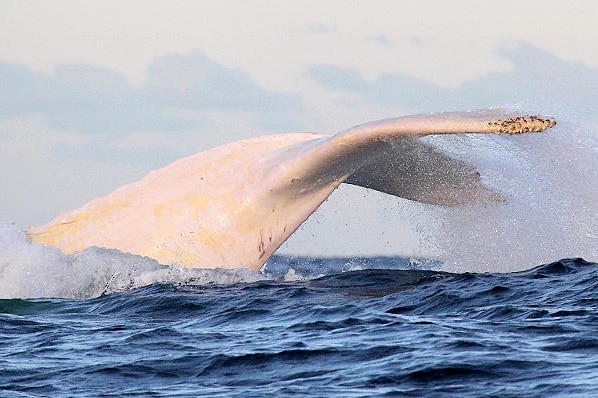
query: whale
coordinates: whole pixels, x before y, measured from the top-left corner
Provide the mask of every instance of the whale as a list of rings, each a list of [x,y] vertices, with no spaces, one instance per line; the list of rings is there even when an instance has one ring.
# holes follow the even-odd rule
[[[174,264],[194,268],[247,268],[257,272],[281,245],[325,200],[342,183],[352,184],[407,199],[438,206],[467,206],[480,203],[500,205],[508,199],[484,185],[481,175],[474,166],[447,154],[423,140],[424,136],[446,134],[517,134],[541,132],[557,124],[553,118],[502,109],[488,109],[472,111],[436,113],[396,117],[361,124],[333,135],[314,133],[292,133],[262,136],[226,144],[178,160],[163,168],[152,171],[139,181],[123,186],[72,211],[62,212],[49,224],[27,228],[26,235],[30,242],[57,248],[65,254],[72,254],[96,246],[152,258],[162,264]]]

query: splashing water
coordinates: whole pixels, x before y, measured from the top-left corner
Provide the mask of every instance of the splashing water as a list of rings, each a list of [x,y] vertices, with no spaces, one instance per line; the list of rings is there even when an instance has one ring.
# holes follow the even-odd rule
[[[124,253],[114,250],[94,247],[72,255],[65,255],[57,249],[27,242],[24,233],[11,225],[0,225],[0,298],[59,297],[84,299],[118,291],[122,291],[157,283],[165,283],[186,285],[229,284],[241,282],[253,282],[265,278],[246,269],[235,270],[217,269],[192,269],[174,265],[164,266],[150,258]]]
[[[246,269],[195,269],[174,265],[163,265],[150,258],[121,252],[117,250],[94,247],[67,256],[55,248],[27,242],[24,233],[11,224],[0,225],[0,298],[29,298],[52,297],[83,299],[99,297],[106,294],[134,289],[158,283],[163,283],[178,287],[204,287],[210,285],[227,285],[272,280],[287,282],[306,281],[329,275],[366,269],[419,269],[428,270],[438,267],[438,263],[424,259],[399,257],[333,258],[295,257],[274,255],[259,274]]]
[[[556,128],[545,133],[510,137],[498,136],[474,136],[428,137],[429,141],[443,150],[477,166],[485,183],[504,197],[505,204],[455,209],[435,209],[441,232],[432,238],[438,248],[439,258],[444,264],[444,269],[451,271],[515,271],[567,257],[583,257],[589,260],[598,260],[598,144],[596,127],[588,123],[583,127],[560,121]]]

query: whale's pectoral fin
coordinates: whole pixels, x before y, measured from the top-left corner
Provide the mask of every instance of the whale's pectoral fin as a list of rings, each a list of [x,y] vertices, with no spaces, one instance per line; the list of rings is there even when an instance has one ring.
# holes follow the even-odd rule
[[[348,177],[345,183],[361,186],[396,196],[429,204],[449,206],[460,206],[477,203],[496,202],[505,201],[501,196],[485,187],[481,181],[480,174],[473,165],[458,159],[451,157],[445,153],[423,142],[417,137],[404,137],[379,143],[380,150],[374,158]]]

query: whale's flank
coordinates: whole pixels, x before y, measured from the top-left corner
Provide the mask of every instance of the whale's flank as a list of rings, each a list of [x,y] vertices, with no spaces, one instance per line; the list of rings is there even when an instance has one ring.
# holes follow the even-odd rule
[[[497,109],[491,110],[410,116],[367,123],[332,136],[304,133],[267,136],[236,142],[183,158],[164,168],[151,172],[139,182],[123,186],[110,194],[92,201],[77,210],[61,214],[46,226],[28,228],[27,234],[30,241],[56,247],[65,253],[73,253],[94,246],[105,247],[153,258],[162,263],[202,268],[248,268],[257,271],[274,252],[340,184],[344,182],[378,190],[389,194],[436,205],[466,205],[473,202],[494,202],[504,200],[482,184],[479,173],[474,167],[425,144],[417,137],[430,134],[491,133],[515,134],[542,131],[555,125],[555,120],[538,116],[528,116]]]

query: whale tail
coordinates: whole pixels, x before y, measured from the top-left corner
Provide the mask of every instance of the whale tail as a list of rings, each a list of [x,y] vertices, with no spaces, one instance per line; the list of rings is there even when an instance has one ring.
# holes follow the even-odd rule
[[[505,200],[482,184],[479,174],[472,165],[454,158],[422,142],[418,137],[433,134],[488,133],[515,134],[542,131],[555,125],[555,120],[536,116],[527,116],[497,109],[483,111],[431,114],[389,119],[363,124],[332,136],[304,133],[265,136],[228,144],[179,160],[168,166],[151,172],[139,182],[123,186],[109,195],[93,200],[79,209],[61,214],[48,225],[28,229],[27,234],[30,241],[57,247],[65,253],[72,253],[94,246],[105,247],[153,258],[162,263],[204,268],[248,268],[257,271],[275,251],[342,182],[349,183],[429,204],[459,206],[475,202]]]

